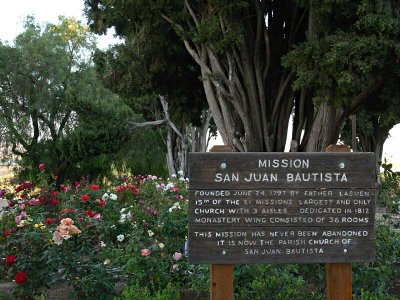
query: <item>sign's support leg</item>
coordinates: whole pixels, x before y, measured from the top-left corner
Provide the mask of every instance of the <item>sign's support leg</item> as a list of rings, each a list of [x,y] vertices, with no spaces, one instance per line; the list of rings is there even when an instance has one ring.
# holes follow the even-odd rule
[[[227,264],[226,265],[220,264],[211,264],[210,267],[210,296],[211,300],[233,300],[233,294],[234,290],[233,285],[233,265]],[[233,152],[229,146],[215,146],[209,150],[211,152]]]
[[[233,265],[212,264],[210,267],[210,292],[211,300],[233,300]]]
[[[349,263],[329,263],[325,265],[326,275],[326,300],[352,300],[352,265]],[[351,152],[350,146],[344,145],[331,145],[326,148],[326,152]]]
[[[329,263],[325,265],[326,275],[326,300],[352,300],[352,265],[349,263]]]

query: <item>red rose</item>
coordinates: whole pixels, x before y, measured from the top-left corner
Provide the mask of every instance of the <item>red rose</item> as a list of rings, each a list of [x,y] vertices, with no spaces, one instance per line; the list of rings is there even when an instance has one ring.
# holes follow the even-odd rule
[[[90,217],[88,218],[93,218],[95,214],[94,212],[90,210],[86,210],[85,212],[86,216]]]
[[[121,192],[121,187],[119,186],[116,187],[116,192],[119,193]]]
[[[62,212],[60,213],[64,214],[69,213],[73,213],[74,211],[70,208],[66,208],[60,211]]]
[[[3,237],[7,238],[9,236],[16,231],[16,228],[10,228],[12,229],[5,230],[3,233]]]
[[[14,262],[16,260],[16,256],[14,255],[10,255],[6,257],[6,261],[5,262],[7,266],[11,266]]]
[[[102,199],[100,199],[99,202],[99,206],[101,207],[105,206],[106,202]]]
[[[82,201],[87,202],[89,199],[89,195],[87,194],[82,194],[84,195],[80,195],[82,196],[80,197]]]
[[[50,218],[48,218],[45,220],[45,224],[48,225],[54,222],[54,220]]]
[[[97,191],[99,188],[99,186],[95,184],[92,184],[91,188],[93,191]]]
[[[74,184],[77,189],[80,185],[80,183],[79,182],[75,182]]]
[[[58,205],[59,201],[57,199],[53,199],[52,201],[51,199],[51,203],[50,201],[51,205],[57,206],[55,205]]]
[[[52,191],[51,194],[51,196],[56,197],[58,196],[58,192],[56,191]]]
[[[44,170],[45,168],[45,164],[44,163],[40,163],[38,166],[39,170]]]
[[[46,201],[46,197],[41,197],[38,202],[40,204],[44,203]]]
[[[22,284],[26,281],[27,277],[25,272],[19,272],[15,275],[14,279],[17,284]]]

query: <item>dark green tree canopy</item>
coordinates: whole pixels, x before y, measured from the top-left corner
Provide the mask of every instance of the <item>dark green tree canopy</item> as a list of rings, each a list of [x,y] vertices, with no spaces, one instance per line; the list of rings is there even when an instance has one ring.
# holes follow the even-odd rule
[[[201,77],[209,106],[217,126],[225,142],[240,151],[283,151],[286,139],[289,116],[294,113],[293,140],[297,142],[299,151],[323,151],[327,145],[336,142],[346,118],[368,103],[375,102],[385,103],[384,107],[391,107],[384,98],[395,105],[398,92],[394,83],[398,82],[399,42],[399,1],[379,0],[338,1],[334,0],[312,1],[300,0],[264,1],[233,1],[221,0],[201,1],[140,1],[132,0],[117,4],[104,0],[85,0],[86,10],[89,17],[91,28],[102,33],[108,28],[114,26],[118,35],[126,37],[142,28],[159,24],[173,28],[180,38],[187,51],[200,67]]]
[[[22,169],[21,176],[28,176],[35,173],[38,163],[45,163],[49,171],[58,176],[61,181],[64,177],[75,178],[84,175],[96,176],[109,173],[116,168],[132,168],[136,172],[147,172],[158,171],[165,174],[165,147],[151,134],[147,137],[142,134],[132,133],[128,127],[128,121],[137,116],[123,99],[104,87],[95,72],[92,61],[92,57],[95,50],[94,40],[87,28],[74,19],[61,17],[59,24],[49,24],[44,27],[37,25],[32,17],[27,17],[25,31],[16,38],[15,45],[0,44],[0,132],[2,137],[0,143],[4,158],[12,157],[18,160]],[[145,139],[153,143],[151,151],[142,146]],[[131,153],[133,148],[137,153]],[[119,153],[128,149],[125,153]]]

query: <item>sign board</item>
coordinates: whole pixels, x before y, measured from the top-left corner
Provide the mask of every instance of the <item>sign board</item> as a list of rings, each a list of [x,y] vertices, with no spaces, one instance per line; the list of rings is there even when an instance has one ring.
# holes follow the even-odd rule
[[[375,158],[374,153],[191,153],[189,157],[190,182],[189,187],[189,263],[231,264],[262,263],[336,263],[369,262],[374,260],[374,224],[376,191]]]

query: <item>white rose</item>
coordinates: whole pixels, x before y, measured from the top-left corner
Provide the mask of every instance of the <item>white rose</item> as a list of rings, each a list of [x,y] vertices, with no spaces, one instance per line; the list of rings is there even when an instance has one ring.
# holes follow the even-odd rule
[[[125,235],[121,234],[117,236],[117,240],[118,242],[122,242],[124,240],[124,236]]]

